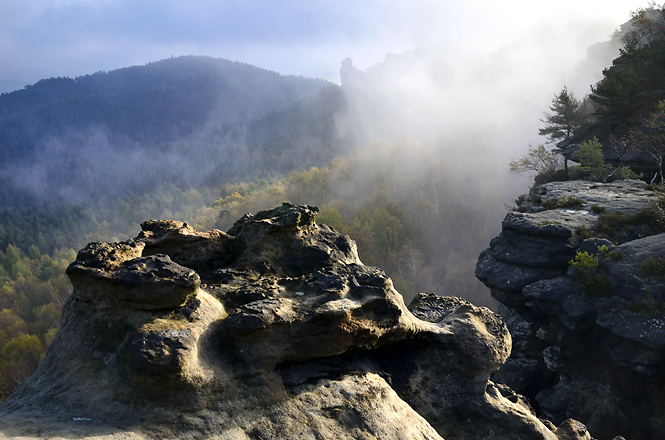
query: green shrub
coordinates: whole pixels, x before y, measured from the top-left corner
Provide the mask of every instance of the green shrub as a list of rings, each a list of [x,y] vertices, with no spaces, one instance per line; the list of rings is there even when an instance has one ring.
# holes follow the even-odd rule
[[[581,291],[584,296],[591,298],[595,298],[609,296],[610,293],[609,288],[609,280],[606,275],[598,273],[591,273],[584,278],[581,287]]]
[[[648,258],[642,261],[641,266],[641,272],[643,276],[650,277],[655,277],[661,280],[665,280],[665,256],[661,257]]]
[[[638,314],[656,315],[660,316],[665,315],[665,302],[661,300],[656,299],[653,294],[650,293],[643,296],[635,296],[626,309],[631,312]]]
[[[574,196],[568,197],[565,195],[555,198],[545,199],[540,205],[547,209],[566,208],[580,208],[583,204],[582,200]]]
[[[598,272],[599,264],[599,259],[587,252],[580,252],[578,251],[570,263],[574,269],[574,274],[573,279],[579,283],[582,294],[587,297],[594,298],[601,297],[609,295],[609,281],[606,275]]]
[[[626,166],[620,166],[615,168],[605,163],[605,159],[603,153],[603,146],[595,136],[592,140],[588,140],[581,144],[579,149],[574,155],[575,159],[579,160],[580,166],[576,168],[572,178],[578,178],[583,176],[586,180],[595,181],[611,181],[621,179],[637,179],[642,177],[642,174],[637,174],[630,168]]]
[[[642,173],[635,173],[630,167],[626,166],[620,166],[613,171],[610,175],[608,180],[612,180],[635,179],[641,179],[643,175]]]
[[[647,184],[645,188],[648,190],[654,191],[656,192],[665,193],[665,184],[661,182],[657,183]]]
[[[616,229],[619,225],[623,223],[627,223],[626,216],[625,214],[617,212],[613,212],[611,213],[605,213],[599,216],[598,221],[596,228],[602,233],[606,232],[610,232]]]
[[[655,215],[655,220],[659,223],[665,225],[665,196],[658,199],[658,200],[650,203],[650,206],[653,211]]]
[[[637,212],[633,214],[626,216],[627,223],[635,226],[640,225],[651,226],[656,224],[659,220],[656,212],[650,209],[645,209]]]
[[[665,232],[665,221],[661,221],[658,212],[653,209],[646,209],[627,215],[616,212],[599,214],[597,222],[594,228],[592,236],[606,238],[616,243],[624,243],[628,241]]]
[[[582,252],[578,251],[575,256],[570,262],[576,273],[577,274],[586,275],[590,273],[594,270],[599,266],[599,259],[592,255],[587,252]]]
[[[609,252],[608,255],[609,258],[614,261],[617,261],[623,258],[623,253],[615,249]]]
[[[586,239],[594,237],[594,232],[585,226],[579,226],[576,230],[576,232],[579,236],[581,240],[586,240]]]
[[[592,205],[590,208],[593,213],[597,214],[601,214],[605,212],[605,207],[600,206],[596,205]]]
[[[527,199],[527,195],[525,194],[520,194],[516,200],[515,199],[516,210],[520,210],[520,209],[525,202],[526,204]],[[523,212],[525,211],[521,211],[519,212]]]
[[[567,171],[563,170],[547,170],[547,171],[540,173],[534,177],[534,184],[539,185],[551,182],[560,181],[567,181],[571,179]]]
[[[579,161],[580,165],[577,169],[577,171],[582,172],[588,180],[595,181],[603,181],[612,172],[609,166],[605,164],[602,151],[603,147],[595,136],[592,140],[588,140],[582,143],[579,150],[574,154],[574,158]]]
[[[559,207],[563,208],[564,207],[581,207],[583,204],[582,200],[576,197],[571,197],[561,196],[558,201],[557,203]]]

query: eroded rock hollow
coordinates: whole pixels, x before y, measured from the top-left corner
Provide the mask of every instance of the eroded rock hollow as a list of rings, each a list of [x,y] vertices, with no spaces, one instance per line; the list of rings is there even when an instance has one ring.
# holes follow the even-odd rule
[[[45,437],[264,439],[462,439],[467,438],[578,439],[591,438],[583,425],[568,419],[557,428],[538,419],[522,397],[488,379],[511,354],[511,337],[500,316],[457,298],[419,294],[408,308],[382,270],[361,264],[354,240],[315,222],[317,208],[287,205],[243,217],[227,233],[217,230],[198,232],[186,224],[173,221],[147,221],[136,238],[120,243],[92,243],[82,250],[67,271],[75,289],[64,307],[61,327],[38,371],[0,406],[0,436]]]

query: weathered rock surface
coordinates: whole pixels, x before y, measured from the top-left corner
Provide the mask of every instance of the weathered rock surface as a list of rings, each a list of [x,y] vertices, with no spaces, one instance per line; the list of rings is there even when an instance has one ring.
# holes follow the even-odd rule
[[[610,439],[619,434],[629,439],[665,439],[665,251],[665,233],[640,237],[663,229],[651,208],[662,194],[648,190],[641,181],[618,181],[608,184],[579,181],[551,183],[536,187],[516,212],[506,215],[501,233],[481,255],[476,268],[476,276],[491,289],[492,295],[502,303],[501,312],[513,337],[512,355],[493,378],[530,398],[537,410],[557,424],[570,417],[582,421],[599,439]],[[570,262],[580,251],[598,259],[587,276],[572,268]],[[620,244],[602,237],[611,221],[613,240],[620,240]],[[653,263],[660,274],[644,272],[645,261]]]
[[[241,218],[229,231],[198,232],[181,222],[146,221],[138,237],[123,243],[93,243],[84,248],[67,270],[75,289],[64,307],[61,328],[37,372],[0,406],[0,438],[82,438],[111,439],[184,438],[219,439],[467,439],[471,438],[590,439],[589,434],[581,423],[567,420],[557,428],[538,419],[523,397],[488,379],[508,358],[512,340],[500,316],[457,298],[419,294],[408,309],[382,270],[361,264],[354,241],[315,221],[316,208],[286,205]]]

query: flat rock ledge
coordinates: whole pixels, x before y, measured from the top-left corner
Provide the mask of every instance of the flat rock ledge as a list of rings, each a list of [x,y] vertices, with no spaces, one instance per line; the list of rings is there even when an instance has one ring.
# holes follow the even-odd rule
[[[569,419],[556,426],[537,418],[525,399],[506,386],[488,380],[509,356],[512,339],[500,315],[457,298],[420,293],[408,308],[382,270],[361,264],[354,241],[324,225],[316,225],[316,207],[286,205],[241,218],[227,233],[217,230],[202,232],[176,221],[147,221],[137,238],[120,243],[92,243],[82,250],[67,271],[75,289],[65,304],[60,329],[37,372],[0,406],[0,438],[189,439],[400,439],[591,439],[583,424]]]
[[[620,434],[629,439],[665,439],[665,237],[662,217],[658,217],[654,203],[663,197],[662,193],[650,190],[643,181],[627,180],[605,184],[583,181],[554,182],[535,187],[514,212],[507,214],[502,224],[502,231],[481,254],[476,269],[476,276],[489,287],[493,296],[502,303],[501,311],[513,338],[513,349],[509,360],[492,377],[528,397],[538,410],[556,423],[572,417],[585,423],[593,434],[604,440]],[[573,269],[571,262],[579,252],[596,259],[587,276]]]

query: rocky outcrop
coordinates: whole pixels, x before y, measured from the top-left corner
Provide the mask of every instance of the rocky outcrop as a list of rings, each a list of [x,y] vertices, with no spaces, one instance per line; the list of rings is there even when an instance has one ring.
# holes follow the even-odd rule
[[[642,181],[618,181],[607,184],[579,181],[551,183],[535,187],[514,212],[509,213],[503,222],[501,233],[480,256],[476,270],[476,276],[491,289],[492,295],[502,303],[501,312],[513,336],[513,352],[505,365],[493,376],[494,380],[508,385],[528,397],[540,413],[557,424],[570,417],[583,421],[599,439],[610,439],[617,434],[629,439],[665,439],[665,242],[662,194],[649,190]]]
[[[92,243],[82,250],[67,271],[75,289],[64,307],[61,327],[38,371],[0,406],[0,438],[56,438],[135,439],[156,438],[257,439],[466,439],[470,438],[591,439],[583,424],[568,419],[557,428],[537,418],[525,399],[488,378],[506,361],[511,349],[511,338],[502,319],[492,312],[456,298],[420,293],[408,308],[381,269],[362,265],[352,239],[316,222],[316,208],[286,205],[241,218],[229,231],[198,232],[182,222],[149,220],[135,239],[120,243]]]

